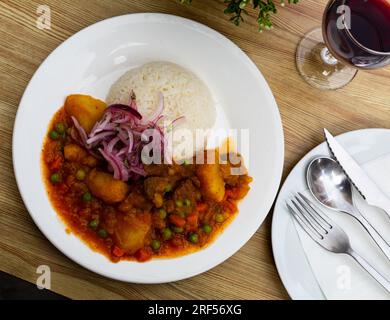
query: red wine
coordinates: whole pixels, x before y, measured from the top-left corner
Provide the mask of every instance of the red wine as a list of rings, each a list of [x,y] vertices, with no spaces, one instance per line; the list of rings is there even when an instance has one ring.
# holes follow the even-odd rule
[[[369,69],[382,67],[390,63],[390,0],[334,0],[329,3],[323,19],[323,30],[325,41],[329,49],[335,57],[356,67]],[[336,12],[341,5],[349,6],[351,15],[350,26],[346,20],[342,20],[341,13]],[[343,16],[348,19],[348,14]]]

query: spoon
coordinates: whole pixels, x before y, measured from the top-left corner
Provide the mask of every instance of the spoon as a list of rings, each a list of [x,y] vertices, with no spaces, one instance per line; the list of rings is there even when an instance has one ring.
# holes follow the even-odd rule
[[[354,204],[352,194],[352,185],[350,181],[340,165],[334,159],[327,157],[321,157],[315,159],[309,164],[306,177],[308,186],[312,194],[321,204],[330,209],[336,211],[346,213],[358,220],[385,255],[390,261],[390,246],[386,241],[370,223],[359,211]]]

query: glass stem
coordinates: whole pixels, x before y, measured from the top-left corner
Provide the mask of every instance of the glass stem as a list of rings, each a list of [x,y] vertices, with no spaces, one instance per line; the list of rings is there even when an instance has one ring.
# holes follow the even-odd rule
[[[325,46],[324,47],[320,53],[321,59],[324,63],[328,65],[332,65],[332,66],[337,64],[338,62],[338,60],[330,53],[329,49]]]

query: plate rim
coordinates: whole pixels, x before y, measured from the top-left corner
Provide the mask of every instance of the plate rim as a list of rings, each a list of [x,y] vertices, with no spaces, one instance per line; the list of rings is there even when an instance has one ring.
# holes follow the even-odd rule
[[[281,262],[281,255],[277,246],[276,243],[279,243],[277,236],[278,231],[279,217],[280,213],[278,214],[276,210],[281,201],[281,194],[290,177],[296,169],[308,160],[310,154],[326,145],[326,140],[311,149],[296,163],[285,179],[278,193],[272,215],[271,232],[271,241],[273,257],[275,262],[275,265],[282,283],[290,298],[294,300],[302,300],[317,299],[316,297],[312,296],[306,291],[304,296],[298,292],[288,276],[284,273],[282,273]],[[349,139],[354,136],[359,136],[367,132],[378,133],[386,132],[390,135],[390,129],[378,127],[379,128],[366,128],[354,130],[342,133],[335,137],[338,140],[342,140]],[[318,283],[317,284],[318,289],[321,290],[321,289]],[[322,292],[323,299],[326,299]],[[303,248],[301,248],[302,252]]]
[[[283,127],[280,112],[275,98],[269,85],[261,72],[256,65],[248,55],[232,41],[217,31],[203,24],[193,20],[174,15],[161,13],[133,13],[129,14],[121,15],[99,21],[80,30],[58,45],[43,61],[34,73],[25,89],[17,110],[13,127],[12,144],[12,154],[13,168],[18,189],[24,204],[30,216],[38,228],[50,243],[63,254],[74,262],[86,269],[105,277],[125,282],[147,284],[172,282],[189,278],[205,272],[224,262],[240,250],[255,233],[262,224],[270,212],[280,186],[284,165],[285,148]],[[277,156],[275,169],[278,173],[275,177],[271,190],[270,195],[265,206],[267,212],[262,220],[259,221],[255,232],[251,233],[240,248],[230,254],[226,255],[215,264],[211,265],[206,265],[203,270],[198,270],[181,277],[174,277],[160,281],[155,279],[148,281],[139,281],[132,279],[117,276],[108,272],[104,273],[98,269],[79,260],[70,255],[53,241],[51,236],[41,226],[35,214],[31,214],[31,209],[26,197],[22,192],[21,182],[21,178],[18,173],[15,153],[18,136],[17,131],[21,116],[28,105],[27,100],[30,94],[32,84],[38,77],[49,61],[61,50],[76,40],[86,31],[98,27],[103,24],[109,24],[113,21],[117,20],[134,19],[138,19],[145,21],[157,22],[178,23],[205,33],[216,41],[220,41],[224,43],[237,53],[244,62],[249,64],[251,69],[254,73],[260,82],[264,83],[264,89],[271,99],[272,105],[271,111],[273,115],[275,127],[275,133],[278,139],[277,146]]]

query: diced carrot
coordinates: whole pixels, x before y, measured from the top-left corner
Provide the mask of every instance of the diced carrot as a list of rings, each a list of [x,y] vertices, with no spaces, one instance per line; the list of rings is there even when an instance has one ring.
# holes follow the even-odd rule
[[[224,207],[232,213],[238,212],[236,211],[238,210],[236,205],[230,201],[225,201],[224,203]]]
[[[251,188],[247,185],[244,185],[239,188],[235,188],[237,189],[237,191],[235,195],[234,199],[239,200],[244,198],[248,193],[250,189]]]
[[[171,222],[178,227],[184,227],[186,223],[185,219],[180,217],[180,216],[173,214],[174,215],[170,215],[169,220],[170,218],[170,222]]]
[[[234,189],[227,189],[225,192],[226,197],[228,198],[232,197],[233,194],[234,196]]]
[[[198,222],[198,216],[196,214],[192,214],[188,216],[187,219],[187,223],[192,226],[196,226]]]
[[[70,187],[76,182],[76,180],[75,176],[71,175],[69,175],[66,179],[66,184],[69,188]]]
[[[197,211],[202,212],[206,211],[208,207],[206,203],[202,202],[203,203],[198,203],[196,207],[197,209]]]
[[[236,200],[240,199],[240,188],[236,187],[226,190],[225,194],[225,198],[224,200],[232,199]]]
[[[140,262],[144,262],[150,259],[152,255],[149,251],[143,248],[143,249],[138,250],[135,255],[135,258]]]
[[[124,251],[120,248],[118,246],[114,246],[113,253],[116,257],[122,257],[124,255]]]
[[[61,156],[57,156],[54,160],[50,165],[50,169],[53,171],[58,171],[60,168],[62,164],[63,160]]]

